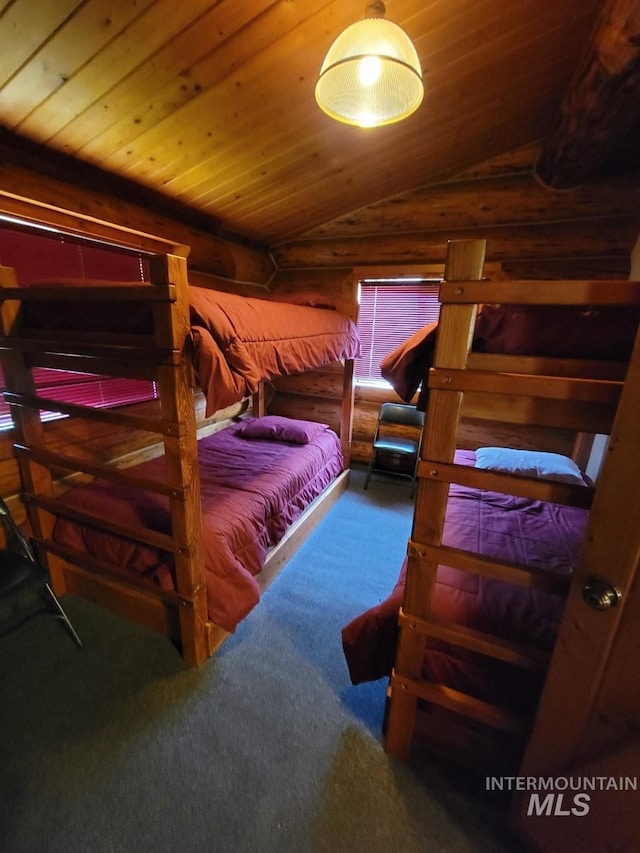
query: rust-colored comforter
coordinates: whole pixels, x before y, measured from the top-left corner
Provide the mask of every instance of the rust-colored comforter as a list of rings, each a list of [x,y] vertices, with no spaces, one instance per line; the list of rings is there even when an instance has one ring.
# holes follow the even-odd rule
[[[349,318],[332,309],[248,297],[192,286],[188,288],[194,365],[200,385],[205,395],[207,416],[256,392],[261,381],[285,375],[300,373],[343,359],[355,358],[360,355],[360,344],[355,324]],[[88,315],[86,302],[80,301],[74,303],[49,301],[23,304],[23,321],[26,328],[94,331],[102,336],[114,332],[133,334],[150,331],[152,303],[129,303],[125,312],[120,302],[105,303]],[[34,282],[33,286],[56,288],[112,286],[127,288],[141,283],[112,282],[78,279],[56,279],[45,282]]]
[[[299,373],[345,358],[356,358],[361,352],[355,324],[337,311],[251,298],[191,286],[189,296],[195,368],[207,401],[207,415],[257,391],[261,381],[284,375]]]

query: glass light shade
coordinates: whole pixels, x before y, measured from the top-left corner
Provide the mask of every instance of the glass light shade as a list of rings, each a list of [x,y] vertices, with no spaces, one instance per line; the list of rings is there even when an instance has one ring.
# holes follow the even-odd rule
[[[334,41],[325,58],[315,90],[316,101],[321,109],[332,118],[343,123],[364,127],[375,127],[394,123],[411,115],[419,106],[423,98],[422,74],[416,50],[408,36],[398,25],[381,17],[367,17],[347,27]]]

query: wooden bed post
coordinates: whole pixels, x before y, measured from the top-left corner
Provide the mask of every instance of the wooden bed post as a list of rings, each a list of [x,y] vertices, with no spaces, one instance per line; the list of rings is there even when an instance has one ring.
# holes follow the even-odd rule
[[[262,417],[266,414],[265,389],[265,382],[260,382],[258,389],[252,396],[252,417]]]
[[[187,352],[190,343],[187,266],[185,258],[171,255],[151,257],[150,263],[151,281],[158,284],[173,283],[177,291],[177,302],[154,305],[154,324],[157,347],[172,347],[179,355],[178,363],[158,366],[157,381],[163,419],[187,425],[180,436],[164,436],[166,470],[169,481],[184,491],[184,497],[170,497],[172,535],[179,546],[175,561],[177,591],[187,597],[192,603],[181,607],[179,614],[184,658],[189,663],[198,665],[210,654],[207,643],[207,609],[203,551],[201,505],[194,396]]]
[[[344,364],[342,401],[340,431],[340,439],[344,460],[345,468],[349,468],[351,461],[351,450],[353,427],[355,390],[354,379],[354,359],[345,359]]]
[[[385,746],[388,752],[404,760],[408,759],[415,725],[418,694],[413,685],[421,676],[427,637],[412,628],[411,617],[423,619],[429,614],[432,595],[436,579],[437,563],[428,561],[421,549],[422,545],[440,545],[449,488],[449,483],[419,477],[414,516],[412,538],[408,547],[407,580],[403,607],[401,611],[399,645],[391,682],[389,715]],[[448,463],[453,461],[463,393],[434,389],[430,393],[421,458]],[[476,305],[445,306],[441,313],[434,367],[442,366],[439,353],[446,348],[449,355],[446,367],[465,368],[471,343],[476,313]],[[444,276],[447,281],[477,280],[482,278],[486,241],[482,240],[449,241]]]
[[[11,410],[14,426],[14,445],[35,447],[46,450],[44,429],[38,411],[12,405]],[[49,468],[40,464],[20,453],[15,453],[23,491],[33,495],[53,496],[53,482]],[[36,393],[32,370],[26,366],[24,354],[18,350],[4,350],[2,358],[6,386],[34,397]],[[39,540],[49,539],[55,523],[55,516],[27,501],[26,508],[32,534]],[[61,559],[40,549],[39,556],[48,569],[55,595],[63,595],[66,589]],[[15,301],[3,301],[1,307],[1,332],[4,337],[10,337],[19,322],[19,304]],[[0,287],[18,287],[16,273],[12,268],[0,267]]]

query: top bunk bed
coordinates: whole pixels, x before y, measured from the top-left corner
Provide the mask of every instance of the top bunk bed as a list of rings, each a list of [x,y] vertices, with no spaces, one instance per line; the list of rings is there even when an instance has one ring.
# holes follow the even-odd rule
[[[6,392],[15,426],[15,453],[32,534],[58,594],[71,590],[168,635],[178,644],[187,663],[201,664],[257,602],[261,590],[347,485],[353,398],[353,358],[360,353],[354,321],[334,310],[235,295],[189,284],[185,257],[158,254],[148,258],[149,281],[133,283],[53,279],[18,288],[13,270],[1,267],[2,355]],[[39,368],[154,381],[159,399],[151,412],[94,408],[38,395],[32,373]],[[342,373],[344,395],[336,431],[324,423],[266,415],[264,385],[279,376],[297,374],[325,365],[337,365]],[[129,467],[116,460],[88,459],[49,447],[41,413],[53,412],[148,434],[153,458]],[[209,424],[198,434],[194,400],[196,382],[204,393]],[[229,409],[235,417],[216,420],[216,413]]]
[[[385,748],[405,760],[416,743],[477,768],[516,769],[531,731],[573,577],[584,561],[588,533],[601,516],[590,511],[599,484],[584,474],[584,452],[594,435],[611,435],[640,319],[640,283],[620,281],[483,281],[484,241],[465,241],[449,244],[439,323],[422,331],[387,359],[387,371],[396,371],[398,393],[409,401],[423,382],[419,405],[426,408],[425,430],[418,468],[418,486],[412,531],[398,581],[389,598],[357,617],[343,630],[343,644],[353,682],[391,676]],[[582,465],[543,446],[540,452],[500,446],[511,425],[554,437],[558,430],[572,432]],[[470,447],[461,441],[463,417],[485,422],[495,428],[495,448]],[[618,531],[605,529],[600,536],[614,538]]]

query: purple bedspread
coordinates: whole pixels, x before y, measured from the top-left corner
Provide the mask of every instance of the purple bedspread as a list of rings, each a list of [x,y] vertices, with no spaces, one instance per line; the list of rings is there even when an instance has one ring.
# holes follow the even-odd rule
[[[574,570],[588,515],[585,510],[452,484],[443,534],[443,544],[512,563],[553,570],[568,575]],[[564,609],[564,599],[558,596],[439,565],[432,612],[439,617],[500,637],[546,650],[552,650]],[[539,676],[482,655],[430,639],[424,661],[423,675],[430,680],[490,701],[525,711],[536,700],[541,684]],[[343,647],[353,684],[390,675],[395,656],[398,611],[403,601],[406,566],[405,559],[398,581],[388,598],[355,618],[342,630]],[[475,455],[471,452],[458,451],[455,461],[472,465]]]
[[[327,429],[307,444],[293,444],[280,441],[248,439],[235,436],[240,424],[234,424],[198,442],[209,619],[231,632],[258,601],[260,594],[256,579],[269,548],[275,545],[308,505],[344,468],[338,435]],[[59,518],[53,535],[56,540],[114,563],[114,571],[126,576],[143,575],[152,579],[165,589],[174,589],[173,571],[167,553]],[[98,482],[72,489],[66,497],[67,502],[76,508],[127,526],[144,526],[157,531],[170,532],[168,501],[161,496],[132,490],[112,483]],[[150,479],[164,479],[164,458],[159,458],[134,467],[138,476]]]

